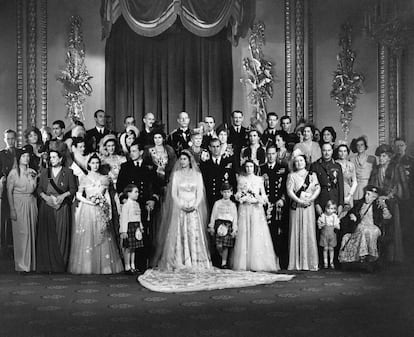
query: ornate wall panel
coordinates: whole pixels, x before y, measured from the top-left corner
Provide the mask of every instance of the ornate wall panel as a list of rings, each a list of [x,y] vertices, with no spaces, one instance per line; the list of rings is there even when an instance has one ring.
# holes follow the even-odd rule
[[[16,3],[16,69],[16,122],[17,142],[17,146],[20,147],[23,142],[23,124],[24,102],[24,94],[23,53],[23,0],[17,0]]]
[[[291,0],[285,0],[285,115],[292,116],[292,53],[291,30]]]
[[[296,0],[295,3],[295,64],[295,91],[296,113],[296,122],[304,118],[304,0]]]
[[[26,14],[27,18],[27,86],[27,122],[28,126],[36,126],[37,94],[36,84],[37,79],[36,69],[37,63],[37,52],[36,48],[37,38],[37,24],[36,20],[37,14],[37,0],[27,0],[27,10]]]
[[[312,1],[308,1],[307,4],[307,64],[307,74],[308,76],[307,81],[308,85],[307,90],[307,121],[313,124],[313,112],[314,108],[313,91],[314,72],[313,65],[313,24],[312,5]]]
[[[39,17],[39,38],[40,60],[40,105],[41,121],[40,126],[42,127],[47,126],[47,64],[48,60],[47,55],[47,0],[40,0]]]
[[[383,44],[379,44],[378,51],[378,139],[380,144],[386,143],[386,46]]]
[[[388,99],[389,121],[389,143],[393,143],[393,142],[397,136],[397,107],[398,109],[397,102],[398,104],[397,95],[397,55],[390,54],[388,61]]]

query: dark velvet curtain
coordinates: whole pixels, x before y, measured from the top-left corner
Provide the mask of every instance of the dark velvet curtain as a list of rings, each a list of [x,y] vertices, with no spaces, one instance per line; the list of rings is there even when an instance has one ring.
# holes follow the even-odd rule
[[[111,34],[106,43],[106,72],[105,76],[106,92],[106,111],[112,117],[114,127],[118,130],[122,129],[123,118],[128,115],[134,115],[139,122],[146,112],[151,112],[166,125],[169,132],[176,127],[176,118],[179,112],[186,111],[190,114],[192,128],[207,115],[211,114],[216,117],[216,124],[220,124],[231,111],[233,82],[232,57],[232,46],[229,40],[225,29],[211,37],[200,37],[196,36],[183,27],[179,19],[165,32],[155,37],[142,37],[132,30],[121,16],[112,27]]]

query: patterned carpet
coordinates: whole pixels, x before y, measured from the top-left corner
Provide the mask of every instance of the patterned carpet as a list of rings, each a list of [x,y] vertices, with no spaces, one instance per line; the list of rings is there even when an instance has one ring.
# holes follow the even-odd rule
[[[24,336],[37,337],[54,336],[144,337],[197,336],[330,336],[349,337],[376,336],[413,336],[414,326],[414,268],[395,267],[373,274],[358,272],[325,271],[297,273],[295,278],[291,281],[246,288],[170,294],[152,292],[139,285],[133,276],[120,275],[102,276],[78,276],[66,274],[52,275],[35,274],[19,275],[5,269],[6,262],[2,261],[0,280],[0,336]]]

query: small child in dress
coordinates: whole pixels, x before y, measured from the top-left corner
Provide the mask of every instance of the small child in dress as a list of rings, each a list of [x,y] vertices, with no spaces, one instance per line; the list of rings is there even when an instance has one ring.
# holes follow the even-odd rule
[[[139,204],[137,201],[139,196],[139,191],[136,185],[130,184],[124,190],[124,194],[128,198],[122,206],[120,221],[120,238],[121,238],[124,255],[125,272],[128,274],[133,274],[139,271],[135,269],[135,249],[138,248],[144,247],[142,234],[144,229],[141,220],[141,212]]]
[[[324,268],[328,268],[328,254],[329,256],[329,264],[330,268],[334,269],[334,249],[337,245],[337,238],[334,229],[340,229],[340,221],[338,216],[336,213],[337,209],[337,205],[331,200],[329,200],[326,205],[324,214],[323,212],[318,219],[318,226],[321,231],[319,245],[324,248],[323,252],[324,262]]]
[[[229,249],[233,248],[238,227],[237,226],[237,209],[235,203],[230,199],[233,193],[231,185],[227,183],[224,183],[221,188],[222,199],[215,202],[211,215],[209,226],[208,226],[210,234],[215,237],[215,245],[222,259],[221,264],[221,269],[228,269],[229,267],[228,263]]]

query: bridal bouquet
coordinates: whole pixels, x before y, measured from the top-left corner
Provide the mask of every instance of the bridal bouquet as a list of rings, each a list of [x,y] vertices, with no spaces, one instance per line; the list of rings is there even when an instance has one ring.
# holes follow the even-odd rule
[[[255,203],[258,201],[256,195],[252,190],[248,189],[240,191],[236,195],[237,199],[241,202],[239,203]]]
[[[98,207],[98,215],[97,220],[101,227],[100,229],[100,233],[98,241],[98,244],[102,242],[103,236],[110,224],[110,218],[111,214],[110,205],[103,194],[97,194],[90,197],[90,202],[91,200],[94,204],[94,205]]]

